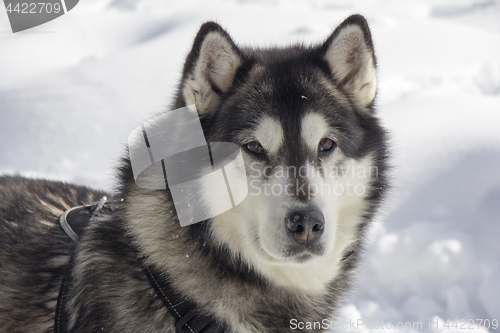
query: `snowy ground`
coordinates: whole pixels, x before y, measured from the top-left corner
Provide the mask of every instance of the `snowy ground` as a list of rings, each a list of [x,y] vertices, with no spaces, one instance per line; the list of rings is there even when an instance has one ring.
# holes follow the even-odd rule
[[[495,0],[424,1],[322,1],[251,0],[206,2],[198,0],[154,1],[110,0],[85,0],[63,17],[25,32],[12,35],[5,11],[0,7],[0,172],[66,180],[111,190],[113,169],[131,130],[155,111],[168,103],[179,76],[181,65],[200,23],[213,18],[227,28],[237,42],[250,45],[287,44],[294,41],[317,42],[326,38],[341,20],[353,12],[365,15],[371,25],[379,66],[379,114],[392,136],[395,190],[387,205],[387,212],[373,228],[366,257],[366,267],[360,274],[357,285],[342,311],[343,321],[362,319],[373,324],[422,322],[422,326],[411,329],[378,329],[357,325],[358,331],[389,331],[412,332],[429,331],[429,321],[440,321],[439,332],[447,319],[500,319],[500,2]]]

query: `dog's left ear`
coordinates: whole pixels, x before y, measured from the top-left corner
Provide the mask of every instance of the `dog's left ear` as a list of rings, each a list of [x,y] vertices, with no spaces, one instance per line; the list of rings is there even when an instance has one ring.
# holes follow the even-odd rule
[[[375,97],[377,85],[376,70],[376,63],[370,31],[367,23],[364,17],[360,15],[352,15],[339,25],[333,33],[323,45],[324,58],[328,64],[332,73],[338,81],[339,85],[351,96],[354,102],[361,107],[370,107]]]
[[[243,58],[241,53],[228,34],[221,26],[213,22],[208,22],[202,25],[196,37],[192,48],[187,58],[184,68],[182,87],[182,92],[186,105],[196,104],[199,115],[208,114],[216,110],[220,102],[220,96],[225,93],[231,88],[236,72],[243,62]]]

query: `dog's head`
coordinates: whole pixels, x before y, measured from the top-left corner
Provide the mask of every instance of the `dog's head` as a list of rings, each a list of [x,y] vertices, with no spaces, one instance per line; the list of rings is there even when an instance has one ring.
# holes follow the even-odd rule
[[[180,90],[175,107],[195,104],[201,118],[207,140],[231,142],[242,146],[248,181],[249,193],[245,201],[232,210],[213,219],[212,231],[215,238],[228,244],[248,257],[255,256],[272,264],[300,264],[334,253],[339,259],[357,237],[357,232],[373,211],[380,198],[384,155],[384,133],[373,113],[377,82],[375,58],[369,28],[363,16],[355,15],[345,20],[323,44],[310,47],[302,46],[268,49],[246,49],[237,47],[229,35],[216,23],[206,23],[201,27],[185,65]]]

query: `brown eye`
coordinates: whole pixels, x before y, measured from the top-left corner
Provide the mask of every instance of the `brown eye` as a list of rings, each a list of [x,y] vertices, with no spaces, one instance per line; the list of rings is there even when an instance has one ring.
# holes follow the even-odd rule
[[[323,138],[320,142],[318,147],[320,151],[329,151],[333,149],[336,145],[334,141],[332,139],[328,138]]]
[[[256,141],[252,141],[248,143],[247,142],[246,146],[249,151],[253,153],[263,153],[264,151],[263,147],[261,146],[260,142]]]

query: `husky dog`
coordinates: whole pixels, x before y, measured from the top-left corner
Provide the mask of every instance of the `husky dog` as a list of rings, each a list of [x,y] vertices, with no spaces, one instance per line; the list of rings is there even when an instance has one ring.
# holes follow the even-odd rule
[[[116,190],[113,206],[94,217],[78,242],[74,244],[59,227],[59,218],[68,208],[98,200],[104,193],[73,185],[11,176],[0,177],[0,332],[51,332],[255,332],[326,332],[342,301],[362,252],[363,236],[382,200],[387,186],[386,135],[375,115],[374,106],[377,85],[375,56],[368,24],[361,15],[353,15],[340,24],[329,38],[320,45],[262,49],[240,48],[218,24],[209,21],[201,26],[184,66],[178,92],[171,109],[195,104],[207,142],[229,142],[241,146],[250,191],[242,203],[230,210],[207,220],[184,227],[180,226],[170,191],[145,189],[136,186],[129,157],[124,158],[119,171],[120,185]],[[188,302],[196,314],[208,318],[218,329],[198,329],[188,322],[179,324],[172,311]],[[144,271],[144,265],[152,268],[178,298],[167,307],[162,290]],[[61,283],[70,257],[69,282],[63,287],[61,312],[67,314],[67,321],[54,320]]]

